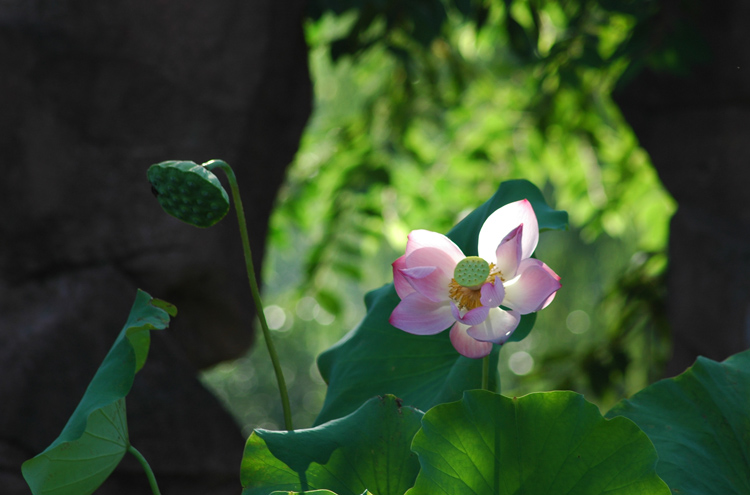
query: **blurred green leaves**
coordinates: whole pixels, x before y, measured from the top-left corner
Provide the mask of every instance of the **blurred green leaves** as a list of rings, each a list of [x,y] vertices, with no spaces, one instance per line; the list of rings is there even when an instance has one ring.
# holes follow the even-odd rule
[[[332,273],[361,278],[363,269],[352,261],[387,247],[400,251],[407,232],[415,227],[446,232],[464,213],[491,195],[501,181],[523,177],[540,186],[557,206],[570,212],[572,223],[589,242],[602,234],[636,240],[636,247],[654,251],[664,247],[672,202],[662,190],[646,156],[609,95],[637,47],[629,48],[636,24],[654,17],[653,7],[614,0],[601,7],[597,2],[565,2],[510,0],[487,2],[422,0],[415,2],[341,1],[312,1],[307,31],[317,106],[271,225],[274,242],[283,243],[286,229],[301,229],[314,244],[306,259],[305,291],[332,291]]]
[[[586,285],[576,290],[576,297],[559,297],[569,307],[542,319],[559,322],[548,333],[552,348],[566,332],[562,322],[571,311],[583,308],[592,315],[592,330],[604,336],[604,326],[619,324],[594,313],[605,290],[596,284],[610,284],[634,251],[659,252],[664,248],[674,204],[663,189],[644,152],[610,96],[618,80],[643,47],[646,34],[638,31],[641,23],[652,22],[658,8],[649,3],[615,0],[604,3],[535,1],[440,1],[398,2],[323,0],[311,2],[306,32],[315,91],[315,110],[274,212],[270,232],[272,250],[294,254],[296,270],[266,279],[270,284],[287,283],[283,302],[311,296],[340,322],[353,313],[361,314],[355,287],[377,287],[390,281],[389,263],[403,251],[408,231],[419,228],[445,233],[467,213],[491,196],[502,181],[518,178],[528,179],[542,190],[549,203],[570,213],[571,230],[586,243],[607,242],[609,248],[589,248],[607,255],[587,266]],[[563,257],[566,271],[584,273],[582,257],[570,251]],[[430,36],[413,35],[414,9],[424,9],[425,26]],[[567,356],[574,342],[567,341],[567,347],[551,350]],[[514,24],[516,34],[510,35],[505,24]],[[597,341],[589,351],[599,353]],[[593,283],[590,269],[598,270]]]
[[[313,0],[305,27],[315,94],[315,110],[279,198],[270,226],[270,256],[264,277],[269,301],[284,307],[290,327],[286,352],[294,354],[300,399],[310,391],[309,361],[362,317],[361,293],[391,281],[389,264],[403,252],[409,230],[423,228],[444,233],[494,193],[501,181],[524,177],[538,186],[551,205],[569,212],[572,235],[543,237],[539,248],[563,277],[564,286],[553,305],[539,319],[545,330],[525,341],[537,367],[522,379],[510,373],[506,383],[525,381],[523,392],[560,385],[589,393],[589,398],[607,406],[646,384],[638,367],[648,361],[656,369],[661,358],[655,348],[652,359],[623,360],[637,355],[649,337],[625,328],[637,319],[620,320],[615,302],[632,305],[622,311],[660,323],[659,315],[643,313],[662,306],[660,300],[636,300],[624,292],[601,303],[634,251],[663,253],[674,204],[661,186],[647,156],[612,100],[612,91],[627,71],[651,67],[642,55],[659,58],[662,49],[651,41],[670,42],[670,28],[658,18],[659,3],[625,0],[556,2],[545,0],[421,0],[417,2],[384,2],[376,0]],[[294,319],[296,302],[310,296],[337,321],[322,329],[313,321]],[[564,319],[573,311],[585,311],[591,318],[591,331],[582,335],[567,332]],[[422,24],[429,36],[413,35],[415,9],[424,9]],[[638,278],[642,295],[661,278],[657,275]],[[524,41],[511,43],[506,23],[514,23]],[[560,358],[552,365],[553,373],[536,373],[548,368],[547,355]],[[511,343],[500,357],[501,368],[514,347]],[[241,421],[254,426],[262,415]],[[619,288],[634,289],[630,279]],[[666,34],[652,41],[653,32]],[[585,376],[596,368],[605,372]]]

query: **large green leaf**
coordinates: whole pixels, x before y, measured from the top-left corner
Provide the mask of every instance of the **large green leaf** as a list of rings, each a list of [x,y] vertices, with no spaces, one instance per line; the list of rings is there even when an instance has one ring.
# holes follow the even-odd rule
[[[731,357],[722,363],[700,357],[692,367],[677,377],[660,381],[618,404],[608,413],[608,417],[625,416],[639,425],[653,441],[659,455],[657,471],[675,493],[686,495],[726,495],[750,493],[750,350]]]
[[[331,490],[340,495],[361,495],[367,488],[378,495],[401,495],[414,483],[419,467],[416,457],[409,449],[413,436],[420,427],[421,411],[401,405],[400,400],[392,396],[372,398],[353,413],[345,417],[313,428],[293,431],[273,431],[258,429],[248,438],[241,466],[241,481],[244,488],[243,495],[264,495],[274,491]]]
[[[329,490],[313,490],[311,491],[298,492],[284,491],[274,491],[268,495],[337,495],[336,493]],[[360,495],[371,495],[370,491],[365,491]]]
[[[669,495],[669,489],[655,473],[656,451],[646,435],[632,422],[623,418],[604,420],[596,406],[584,400],[583,396],[572,392],[555,392],[537,393],[513,399],[481,390],[467,391],[461,401],[436,406],[424,415],[421,429],[415,436],[412,448],[419,456],[421,469],[415,485],[406,495],[433,495],[439,493],[455,495],[554,495],[558,494],[585,495]]]
[[[86,495],[94,492],[116,467],[129,447],[126,416],[125,397],[130,390],[136,373],[145,363],[150,343],[149,331],[167,328],[170,317],[177,313],[174,307],[139,290],[126,323],[89,385],[83,397],[58,438],[46,450],[22,464],[22,472],[34,495]]]
[[[367,314],[359,326],[330,349],[319,356],[318,365],[328,387],[323,409],[316,420],[317,424],[348,414],[370,397],[390,393],[402,398],[408,404],[424,410],[443,402],[458,400],[464,390],[481,386],[482,361],[465,358],[457,353],[450,342],[447,332],[432,336],[416,336],[392,327],[388,321],[391,313],[400,300],[391,283],[366,295]],[[482,225],[488,216],[503,205],[525,198],[531,202],[538,218],[540,229],[564,229],[567,224],[567,213],[554,210],[546,204],[540,191],[528,181],[517,180],[503,183],[493,197],[469,215],[447,234],[468,256],[477,255],[477,238]],[[535,320],[535,314],[523,316],[521,322],[511,341],[527,336]],[[492,355],[492,369],[496,369],[498,347]]]

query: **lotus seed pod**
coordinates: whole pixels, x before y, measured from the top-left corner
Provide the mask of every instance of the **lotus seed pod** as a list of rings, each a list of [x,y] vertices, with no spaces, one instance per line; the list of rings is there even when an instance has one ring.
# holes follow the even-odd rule
[[[166,161],[151,166],[148,170],[147,175],[153,191],[163,209],[171,215],[185,222],[198,227],[205,228],[214,225],[224,217],[229,209],[229,197],[216,176],[204,167],[191,161]]]
[[[456,266],[454,270],[454,280],[460,285],[466,287],[475,289],[480,287],[486,280],[490,273],[490,268],[488,263],[482,258],[476,256],[473,256],[462,259]]]

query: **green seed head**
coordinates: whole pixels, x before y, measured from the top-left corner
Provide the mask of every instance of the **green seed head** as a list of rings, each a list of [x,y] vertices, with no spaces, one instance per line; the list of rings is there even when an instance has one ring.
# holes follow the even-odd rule
[[[215,224],[225,216],[229,209],[229,197],[216,176],[204,167],[191,161],[166,161],[151,166],[147,173],[153,191],[163,209],[171,215],[185,222],[198,227],[209,227]]]
[[[471,256],[460,261],[456,266],[454,270],[454,280],[462,286],[470,288],[477,288],[485,282],[490,273],[490,268],[488,263],[482,258],[475,256]]]

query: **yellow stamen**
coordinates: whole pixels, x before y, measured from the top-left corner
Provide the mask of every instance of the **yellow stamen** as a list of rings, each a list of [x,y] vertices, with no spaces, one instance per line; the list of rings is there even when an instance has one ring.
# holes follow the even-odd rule
[[[457,307],[462,310],[470,310],[475,308],[481,306],[480,297],[481,297],[481,293],[479,289],[473,289],[462,286],[455,281],[455,279],[451,279],[449,286],[449,297],[455,302]]]
[[[453,279],[449,282],[449,296],[460,310],[470,310],[481,306],[481,285],[495,282],[495,277],[499,277],[503,283],[505,280],[500,271],[496,269],[494,263],[490,263],[490,272],[485,281],[476,288],[463,286]]]

